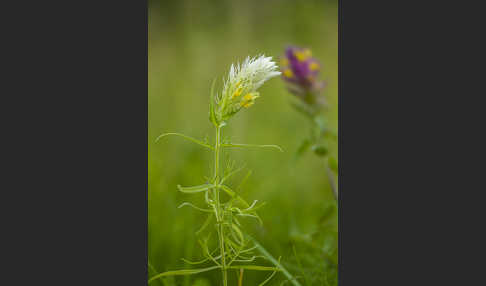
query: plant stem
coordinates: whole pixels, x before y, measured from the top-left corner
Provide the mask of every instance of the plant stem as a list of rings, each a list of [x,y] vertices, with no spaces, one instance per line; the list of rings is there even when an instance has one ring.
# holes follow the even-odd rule
[[[243,277],[244,269],[240,269],[239,275],[238,286],[242,286],[243,284]]]
[[[221,256],[221,260],[223,281],[223,285],[227,286],[227,274],[226,263],[225,250],[223,230],[223,212],[221,211],[221,207],[219,194],[220,190],[217,187],[214,189],[215,193],[215,199],[217,212],[216,217],[218,225],[218,233],[219,241]],[[221,143],[221,125],[216,128],[216,134],[215,145],[214,149],[215,155],[214,180],[214,184],[217,185],[219,184],[219,159]]]
[[[214,170],[214,179],[216,182],[219,178],[218,179],[219,173],[219,155],[221,143],[221,128],[223,128],[219,126],[217,127],[216,128],[216,135],[214,151],[215,155],[214,161],[215,165]]]

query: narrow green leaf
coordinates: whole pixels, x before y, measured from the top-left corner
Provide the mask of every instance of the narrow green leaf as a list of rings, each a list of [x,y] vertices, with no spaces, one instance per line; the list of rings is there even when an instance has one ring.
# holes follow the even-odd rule
[[[232,224],[232,228],[236,233],[238,236],[239,243],[242,244],[244,242],[244,238],[242,232],[236,224]]]
[[[187,202],[185,202],[183,203],[177,207],[180,208],[184,206],[189,206],[197,210],[205,212],[209,212],[212,213],[213,211],[209,209],[206,209],[200,208],[191,203]]]
[[[236,215],[244,217],[250,217],[258,219],[258,216],[251,214],[240,213],[236,214]]]
[[[240,251],[240,253],[242,253],[251,252],[257,248],[257,246],[253,246],[253,247]]]
[[[230,177],[236,173],[242,170],[245,167],[241,167],[241,168],[236,169],[230,172],[223,177],[220,182],[221,184],[223,183]]]
[[[195,262],[187,260],[188,259],[181,258],[181,260],[189,264],[190,264],[194,265],[203,263],[209,260],[211,258],[209,257],[206,258],[200,261],[195,261]],[[215,249],[211,254],[211,255],[215,253],[216,251]]]
[[[250,206],[243,198],[235,193],[235,192],[225,185],[219,185],[219,187],[223,189],[226,193],[232,197],[238,199],[247,209]]]
[[[188,187],[183,187],[179,185],[177,186],[180,192],[187,193],[195,193],[205,191],[215,186],[211,184],[205,184],[201,185]]]
[[[195,261],[195,262],[187,260],[188,259],[181,258],[181,260],[188,264],[194,265],[201,264],[209,260],[211,258],[207,257],[209,258],[206,258],[200,261]]]
[[[214,263],[220,267],[222,266],[217,262],[215,257],[212,256],[212,253],[214,253],[214,251],[212,252],[209,251],[207,243],[211,236],[211,233],[209,233],[207,237],[203,240],[199,239],[198,241],[203,251],[203,253],[205,256],[210,258]]]
[[[179,133],[166,133],[162,134],[156,138],[155,142],[157,142],[164,137],[171,135],[179,136],[191,141],[206,148],[213,150],[214,148],[211,146],[207,144],[202,141],[198,140],[186,135]]]
[[[263,286],[273,278],[273,277],[277,272],[278,271],[274,271],[268,278],[258,285],[259,286]],[[279,257],[278,262],[280,262],[281,257]]]
[[[250,211],[254,212],[259,209],[266,205],[266,202],[262,202],[261,204],[250,209],[244,210],[243,211],[243,212],[248,211]]]
[[[196,235],[198,235],[209,225],[213,218],[213,214],[209,214],[205,221],[201,227],[197,232],[196,230]]]
[[[242,203],[245,208],[250,208],[250,204],[240,196],[238,195],[226,185],[220,185],[216,186],[219,187],[223,189],[226,193],[232,197],[232,200],[235,199]],[[243,216],[252,217],[257,219],[261,225],[263,225],[263,221],[261,219],[255,211],[250,212],[250,214],[247,214],[241,211],[240,209],[236,208],[234,208],[239,210],[239,213],[236,215]]]
[[[258,285],[258,286],[262,286],[266,284],[266,283],[270,281],[277,272],[275,270],[268,278]]]
[[[269,260],[276,266],[278,267],[294,286],[302,286],[292,274],[281,265],[279,261],[278,261],[260,244],[259,244],[257,240],[252,237],[248,235],[247,235],[253,242],[259,251]]]
[[[222,147],[242,148],[271,148],[279,150],[280,152],[284,152],[282,148],[280,146],[276,145],[266,145],[248,144],[235,144],[230,143],[226,144],[221,144]]]
[[[233,269],[245,269],[249,270],[266,271],[281,271],[281,269],[274,267],[265,266],[253,265],[237,265],[233,266],[229,266],[228,268]]]
[[[150,270],[155,273],[154,274],[155,276],[158,272],[155,268],[150,262],[151,261],[148,261],[149,270]],[[163,279],[159,280],[159,284],[161,285],[165,285],[164,281],[160,281]],[[150,271],[149,272],[150,274]]]
[[[251,176],[252,172],[250,169],[245,176],[241,181],[237,187],[236,188],[237,191],[239,191],[246,182],[250,176]]]
[[[214,200],[210,199],[209,194],[211,192],[207,191],[204,195],[205,195],[205,200],[208,205],[213,205],[213,201]]]
[[[215,100],[216,100],[214,92],[214,88],[216,80],[217,79],[214,79],[211,86],[210,95],[210,105],[209,118],[212,123],[217,127],[219,124],[216,116],[215,107]]]
[[[161,277],[169,276],[184,275],[189,275],[201,273],[220,268],[220,266],[214,266],[210,267],[197,269],[187,269],[170,271],[164,272],[156,275],[152,277],[148,280],[148,283],[151,283],[152,281]]]
[[[241,257],[241,254],[240,257],[245,259],[237,259],[233,261],[236,262],[253,262],[255,259],[260,258],[266,259],[265,258],[264,256],[253,256],[248,258],[244,257]]]

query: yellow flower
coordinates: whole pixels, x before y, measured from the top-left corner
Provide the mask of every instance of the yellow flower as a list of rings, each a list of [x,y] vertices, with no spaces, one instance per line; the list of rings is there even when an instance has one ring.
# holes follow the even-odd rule
[[[309,67],[311,69],[309,70],[313,70],[314,71],[319,69],[319,65],[315,62],[312,62]]]
[[[243,91],[243,87],[241,87],[241,81],[238,81],[235,86],[236,90],[234,92],[231,97],[231,99],[233,99],[241,95],[242,91]]]
[[[283,72],[284,76],[290,78],[294,77],[293,76],[293,73],[291,69],[285,69]]]
[[[294,54],[299,61],[304,61],[311,57],[312,55],[311,51],[308,49],[304,49],[300,51],[295,51]]]
[[[254,104],[255,99],[259,97],[258,94],[259,93],[254,92],[253,93],[249,93],[245,95],[242,99],[240,103],[240,106],[247,108]]]
[[[234,93],[233,92],[232,99],[233,99],[241,95],[242,89],[240,86]]]

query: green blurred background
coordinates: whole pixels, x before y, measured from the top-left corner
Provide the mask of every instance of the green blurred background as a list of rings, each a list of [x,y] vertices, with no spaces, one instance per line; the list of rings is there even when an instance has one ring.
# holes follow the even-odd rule
[[[178,137],[168,137],[156,143],[155,138],[163,132],[179,132],[201,139],[208,135],[212,143],[214,129],[208,119],[209,90],[212,79],[217,78],[220,91],[221,80],[228,72],[231,63],[242,60],[248,55],[264,54],[279,59],[288,43],[308,47],[323,65],[321,78],[329,82],[325,92],[329,105],[328,116],[329,124],[337,128],[338,25],[337,1],[250,0],[244,1],[180,1],[149,1],[148,18],[148,198],[148,227],[149,277],[158,272],[188,267],[179,258],[199,260],[202,256],[194,234],[205,218],[191,208],[177,208],[184,200],[202,204],[202,196],[182,194],[176,190],[177,184],[189,186],[204,183],[204,176],[210,176],[213,158],[210,153],[199,146]],[[309,121],[290,106],[289,102],[292,98],[281,79],[277,77],[266,83],[260,90],[261,96],[252,107],[237,114],[223,130],[225,136],[238,143],[277,144],[284,148],[284,153],[268,150],[231,150],[228,155],[254,172],[245,185],[243,196],[248,201],[258,200],[268,203],[259,213],[264,222],[263,228],[253,221],[248,221],[246,230],[276,257],[282,256],[283,265],[298,277],[302,285],[334,285],[336,276],[337,244],[337,208],[326,176],[324,160],[309,152],[295,160],[296,150],[310,132]],[[215,271],[166,281],[166,285],[221,285],[221,272]],[[270,273],[246,271],[243,285],[257,285]],[[281,285],[285,278],[280,272],[268,285]],[[337,144],[331,143],[330,153],[337,157]],[[164,285],[160,280],[150,285]],[[237,285],[231,280],[229,285]],[[270,264],[264,261],[259,264]]]

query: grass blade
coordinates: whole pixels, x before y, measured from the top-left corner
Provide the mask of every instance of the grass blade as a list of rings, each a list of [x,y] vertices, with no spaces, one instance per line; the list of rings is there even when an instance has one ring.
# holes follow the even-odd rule
[[[150,283],[154,280],[163,277],[168,276],[185,275],[189,275],[201,273],[220,268],[220,266],[214,266],[210,267],[197,269],[186,269],[170,271],[165,272],[158,274],[154,276],[149,279],[148,283]]]
[[[294,286],[302,286],[291,273],[288,272],[271,254],[251,236],[247,235],[253,242],[259,251],[269,260],[282,271],[285,276],[289,279]]]

